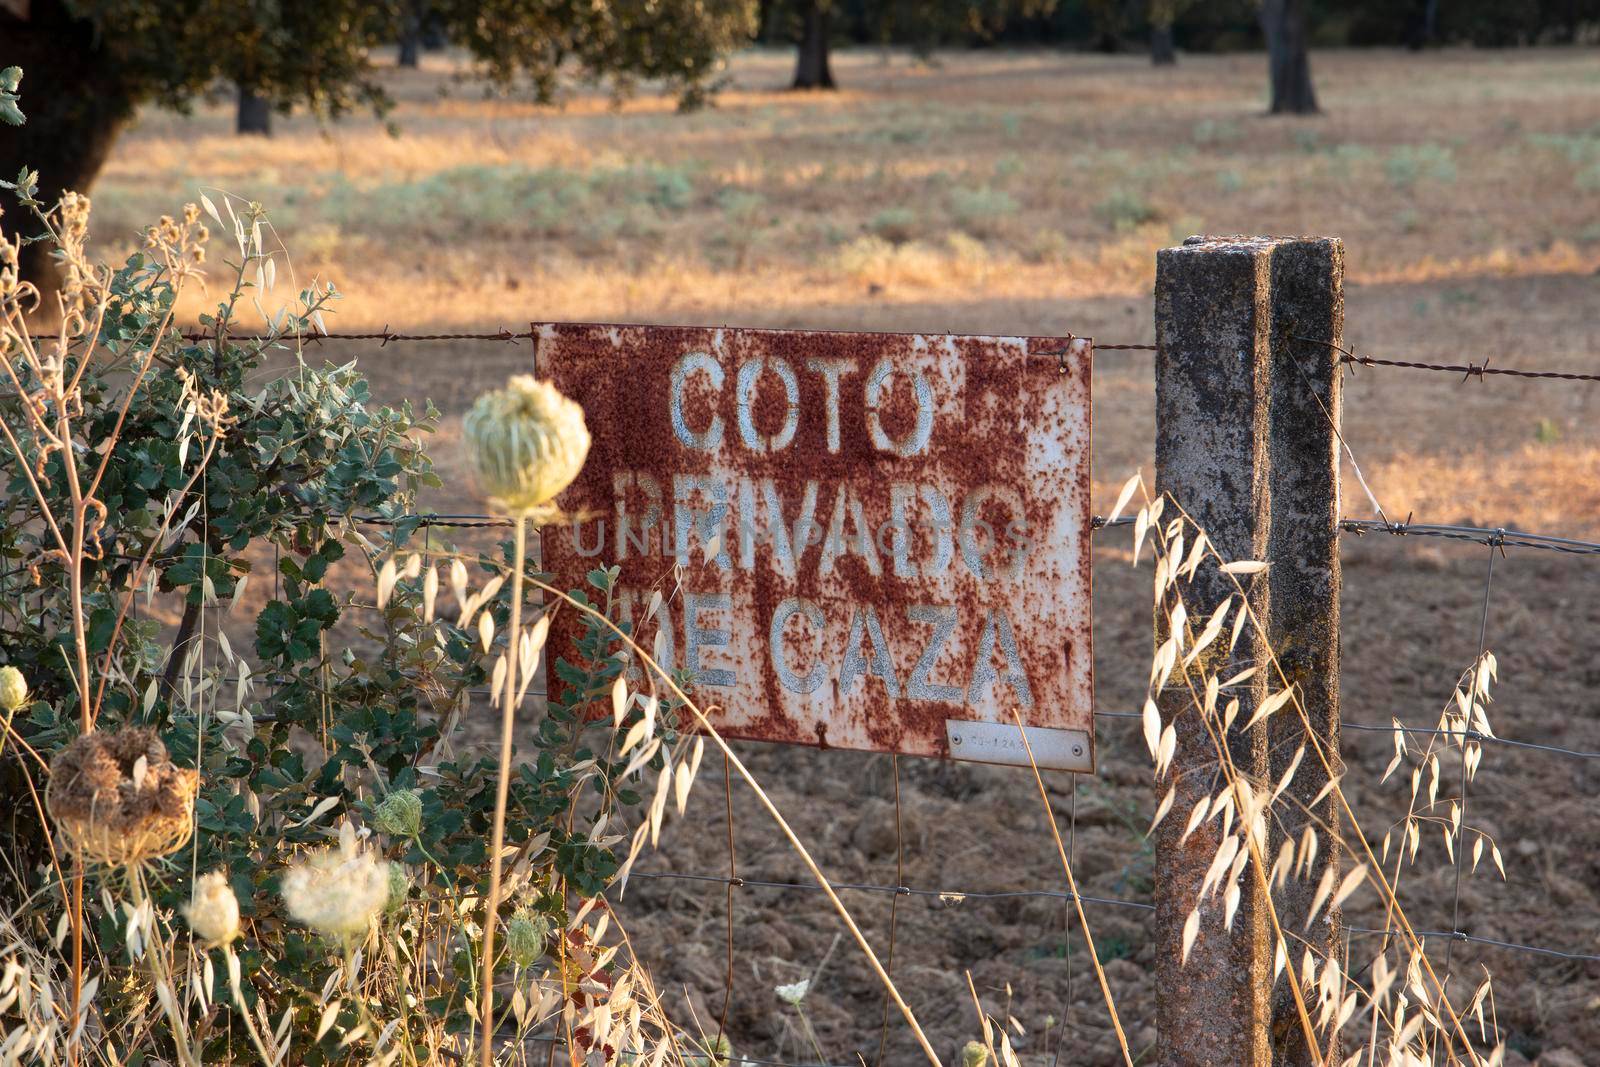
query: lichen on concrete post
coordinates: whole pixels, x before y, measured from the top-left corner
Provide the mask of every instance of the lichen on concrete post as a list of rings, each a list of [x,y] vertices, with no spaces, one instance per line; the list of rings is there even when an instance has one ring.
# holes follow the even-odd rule
[[[1156,357],[1156,490],[1169,496],[1200,526],[1225,560],[1263,560],[1268,555],[1270,523],[1270,341],[1271,239],[1195,239],[1158,253],[1155,297]],[[1268,1067],[1271,1061],[1270,1000],[1272,945],[1256,881],[1245,875],[1238,914],[1228,929],[1220,892],[1200,904],[1201,929],[1186,962],[1182,959],[1183,929],[1222,838],[1218,820],[1208,820],[1180,843],[1188,812],[1221,785],[1216,752],[1185,687],[1176,677],[1157,701],[1164,723],[1173,724],[1178,742],[1169,778],[1157,790],[1175,789],[1172,813],[1155,832],[1155,914],[1158,1062],[1163,1067]],[[1216,567],[1202,567],[1183,591],[1189,617],[1206,619],[1235,589]],[[1269,766],[1266,730],[1233,731],[1228,740],[1233,765],[1246,776],[1263,779]],[[1266,638],[1248,626],[1225,663],[1211,665],[1226,678],[1265,659]],[[1247,722],[1263,697],[1267,673],[1259,672],[1232,693],[1240,700],[1239,722]],[[1258,618],[1268,617],[1267,582],[1257,577],[1246,585]],[[1164,640],[1165,610],[1157,604],[1155,633]]]
[[[1302,744],[1308,749],[1274,817],[1267,857],[1315,818],[1322,828],[1317,868],[1273,899],[1279,921],[1323,958],[1339,954],[1339,916],[1330,912],[1305,929],[1311,895],[1327,866],[1341,864],[1336,801],[1319,795],[1328,782],[1323,756],[1339,771],[1339,442],[1343,248],[1335,239],[1195,238],[1159,253],[1156,290],[1157,368],[1157,489],[1179,503],[1226,559],[1264,559],[1270,566],[1247,586],[1256,616],[1267,621],[1266,635],[1249,628],[1219,672],[1230,674],[1267,662],[1271,653],[1282,671],[1261,671],[1237,691],[1244,723],[1268,690],[1295,684],[1314,739],[1297,713],[1280,713],[1252,732],[1229,737],[1229,757],[1238,770],[1257,781],[1279,781]],[[1173,689],[1157,700],[1164,722],[1173,722],[1179,742],[1172,769],[1173,813],[1156,832],[1158,1062],[1165,1067],[1338,1063],[1337,1034],[1323,1035],[1318,1049],[1309,1048],[1287,983],[1274,992],[1268,904],[1251,875],[1243,877],[1240,911],[1230,930],[1224,926],[1221,893],[1201,905],[1201,931],[1186,963],[1181,962],[1183,928],[1220,840],[1213,820],[1180,844],[1186,813],[1219,785],[1215,749],[1192,709],[1188,691]],[[1190,619],[1206,617],[1235,590],[1215,569],[1201,568],[1183,594]],[[1164,610],[1158,604],[1156,631],[1161,636]]]
[[[1268,550],[1270,595],[1269,640],[1285,679],[1296,686],[1316,744],[1306,737],[1306,724],[1296,715],[1276,715],[1269,725],[1272,780],[1281,780],[1301,746],[1307,749],[1279,806],[1269,853],[1275,855],[1284,838],[1296,838],[1315,819],[1321,844],[1314,867],[1298,880],[1290,880],[1274,897],[1279,920],[1323,960],[1342,956],[1342,928],[1337,910],[1328,909],[1307,929],[1306,916],[1325,869],[1343,864],[1346,852],[1336,839],[1341,820],[1336,797],[1321,795],[1330,777],[1317,749],[1340,770],[1339,615],[1342,580],[1338,545],[1340,509],[1339,465],[1342,364],[1336,346],[1343,343],[1343,245],[1338,239],[1298,239],[1279,242],[1272,248],[1270,272],[1270,445],[1271,525]],[[1341,1062],[1336,1033],[1325,1036],[1318,1051],[1309,1048],[1287,982],[1273,990],[1273,1062],[1288,1067]]]

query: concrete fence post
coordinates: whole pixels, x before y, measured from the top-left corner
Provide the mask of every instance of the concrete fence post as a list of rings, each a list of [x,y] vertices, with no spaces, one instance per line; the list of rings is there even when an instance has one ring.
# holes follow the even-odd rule
[[[1279,242],[1271,251],[1270,284],[1271,407],[1270,411],[1271,525],[1268,550],[1271,644],[1286,679],[1297,686],[1313,732],[1336,772],[1340,771],[1339,628],[1342,578],[1339,553],[1341,374],[1340,353],[1331,345],[1343,345],[1343,245],[1338,239],[1301,239]],[[1274,856],[1284,836],[1298,837],[1312,819],[1334,832],[1319,831],[1321,846],[1315,866],[1303,879],[1288,882],[1275,899],[1281,923],[1301,936],[1320,958],[1343,958],[1342,931],[1338,914],[1329,910],[1307,930],[1305,918],[1325,868],[1343,863],[1345,850],[1336,842],[1341,812],[1331,795],[1312,805],[1329,780],[1323,764],[1314,754],[1299,716],[1277,716],[1269,723],[1270,774],[1279,781],[1302,744],[1308,750],[1280,804],[1271,847]],[[1316,1055],[1306,1045],[1287,982],[1273,991],[1273,1059],[1286,1067],[1339,1064],[1338,1043],[1330,1037]]]
[[[1247,586],[1257,616],[1268,621],[1268,636],[1247,630],[1227,663],[1214,667],[1225,676],[1266,662],[1269,647],[1290,649],[1284,668],[1301,684],[1314,726],[1337,754],[1338,453],[1331,420],[1338,419],[1338,354],[1320,341],[1337,340],[1342,323],[1342,248],[1336,240],[1198,237],[1158,253],[1156,292],[1156,488],[1180,503],[1225,558],[1267,560],[1272,566]],[[1182,932],[1221,837],[1214,819],[1179,844],[1189,811],[1219,786],[1215,750],[1183,691],[1171,689],[1157,700],[1164,721],[1174,724],[1178,742],[1170,784],[1176,790],[1172,814],[1155,833],[1158,1063],[1166,1067],[1211,1067],[1310,1062],[1292,1001],[1273,996],[1270,919],[1251,875],[1243,878],[1240,909],[1231,929],[1225,928],[1220,892],[1201,909],[1201,931],[1186,963],[1181,962]],[[1229,738],[1230,756],[1238,770],[1262,783],[1284,767],[1305,732],[1294,715],[1296,736],[1284,752],[1273,746],[1288,736],[1287,714],[1248,733],[1236,730]],[[1190,619],[1204,619],[1233,592],[1232,583],[1207,567],[1183,590]],[[1278,680],[1262,670],[1236,691],[1243,723]],[[1310,753],[1296,776],[1295,796],[1308,802],[1326,780]],[[1309,893],[1279,910],[1286,929],[1300,929]],[[1337,930],[1322,923],[1312,933],[1313,943],[1331,948]],[[1324,839],[1323,862],[1339,862],[1329,842]],[[1158,605],[1157,632],[1165,625]]]

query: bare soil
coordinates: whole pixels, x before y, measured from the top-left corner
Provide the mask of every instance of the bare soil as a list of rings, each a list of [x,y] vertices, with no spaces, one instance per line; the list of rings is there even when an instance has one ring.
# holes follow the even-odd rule
[[[434,57],[420,74],[395,74],[403,137],[355,121],[320,132],[295,119],[269,144],[230,138],[222,108],[187,119],[151,114],[126,140],[96,197],[118,233],[207,183],[283,206],[282,231],[304,274],[332,271],[351,296],[340,327],[515,328],[529,318],[1091,335],[1106,341],[1149,341],[1154,250],[1193,231],[1342,234],[1349,245],[1348,339],[1369,355],[1555,369],[1599,369],[1600,57],[1592,49],[1509,53],[1337,53],[1314,60],[1327,117],[1302,123],[1259,116],[1266,73],[1260,56],[1185,58],[1177,71],[1151,71],[1143,59],[996,53],[942,57],[933,69],[862,53],[840,57],[840,95],[778,93],[788,56],[754,53],[735,62],[733,87],[714,111],[678,119],[648,97],[615,109],[586,94],[558,114],[466,92],[439,99],[456,60]],[[1501,736],[1600,753],[1600,559],[1514,549],[1496,562],[1484,625],[1485,548],[1436,541],[1345,537],[1343,701],[1346,723],[1431,725],[1484,638],[1501,663],[1492,721]],[[1373,369],[1348,381],[1344,431],[1373,495],[1390,517],[1600,536],[1595,386]],[[803,1006],[831,1063],[918,1063],[906,1025],[896,1018],[822,897],[814,892],[638,878],[618,911],[672,1010],[714,1033],[723,1017],[738,1052],[807,1062],[817,1057],[773,987],[817,975]],[[963,892],[1064,888],[1043,808],[1025,771],[749,744],[741,750],[836,881]],[[1016,1016],[1027,1063],[1113,1064],[1116,1047],[1079,927],[1060,898],[917,896],[848,890],[844,894],[947,1062],[979,1029],[965,974],[990,1013]],[[1505,882],[1485,863],[1460,877],[1436,835],[1402,877],[1402,896],[1418,928],[1600,954],[1600,759],[1491,745],[1468,796],[1467,822],[1492,834],[1506,855]],[[1084,893],[1136,902],[1148,899],[1152,869],[1142,841],[1155,798],[1136,722],[1102,719],[1094,777],[1047,776],[1051,810],[1069,841]],[[1600,1063],[1600,964],[1474,944],[1439,945],[1460,994],[1491,971],[1496,1023],[1518,1062],[1562,1049]],[[442,511],[480,510],[459,452],[459,417],[479,390],[529,368],[522,348],[459,343],[355,349],[382,399],[431,397],[445,413],[436,453],[452,490],[426,502]],[[641,869],[786,882],[810,880],[741,784],[731,785],[732,855],[719,765],[707,759],[691,807]],[[1125,530],[1098,537],[1095,576],[1097,708],[1136,711],[1151,651],[1148,567],[1133,569]],[[1094,372],[1096,495],[1103,510],[1132,469],[1149,469],[1154,427],[1149,353],[1105,353]],[[1155,1029],[1146,910],[1096,904],[1088,919],[1133,1049],[1148,1063]],[[1348,788],[1375,847],[1406,805],[1404,777],[1380,785],[1390,734],[1347,731]],[[590,190],[552,218],[466,190],[463,166],[485,167],[491,191],[542,169]],[[1344,511],[1365,518],[1375,509],[1347,464]],[[1351,923],[1378,925],[1365,894],[1351,902]],[[443,215],[428,181],[466,205]],[[1357,936],[1350,957],[1357,966],[1373,949]]]

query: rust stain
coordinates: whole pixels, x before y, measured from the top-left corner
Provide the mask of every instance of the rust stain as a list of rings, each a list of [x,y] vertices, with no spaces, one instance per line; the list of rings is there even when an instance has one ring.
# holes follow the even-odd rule
[[[659,588],[667,606],[638,637],[648,649],[661,629],[672,666],[696,671],[696,696],[718,708],[714,722],[729,737],[942,757],[951,755],[951,723],[1011,723],[1013,710],[1042,731],[1076,731],[1059,766],[1092,768],[1092,643],[1089,554],[1090,343],[1087,339],[871,334],[569,324],[537,325],[537,370],[582,404],[594,440],[587,466],[561,500],[568,512],[595,515],[584,524],[542,530],[543,566],[571,586],[599,563],[620,565],[625,608],[636,615]],[[575,655],[558,633],[551,640],[554,654]],[[964,759],[983,741],[969,736],[961,746]]]

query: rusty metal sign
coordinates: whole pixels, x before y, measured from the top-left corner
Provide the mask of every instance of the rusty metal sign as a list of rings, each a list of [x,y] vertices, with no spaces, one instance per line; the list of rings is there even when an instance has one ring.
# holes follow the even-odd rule
[[[594,442],[586,466],[561,503],[577,520],[542,530],[543,566],[571,585],[600,563],[621,566],[618,611],[639,624],[639,642],[693,675],[695,696],[727,737],[1027,765],[1013,711],[1020,715],[1039,766],[1086,771],[1093,767],[1090,577],[1090,342],[1084,339],[827,333],[697,328],[552,324],[536,327],[537,371],[582,404]],[[652,618],[642,620],[657,590],[663,597]]]

